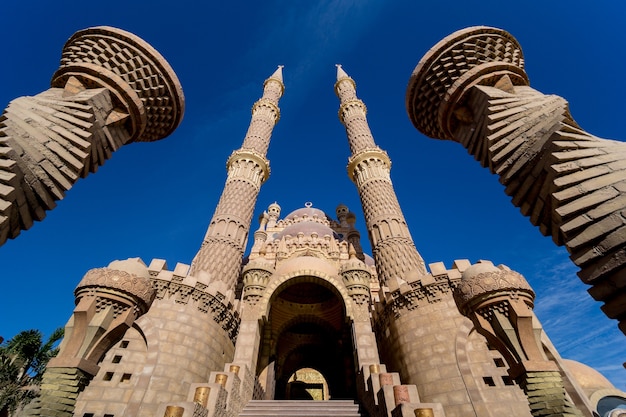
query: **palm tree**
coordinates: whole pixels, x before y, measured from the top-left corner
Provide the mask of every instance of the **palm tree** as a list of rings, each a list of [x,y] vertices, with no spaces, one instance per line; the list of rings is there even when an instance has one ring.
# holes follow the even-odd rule
[[[30,330],[22,331],[5,343],[0,344],[0,417],[12,416],[16,409],[21,408],[37,396],[39,385],[48,361],[58,353],[57,342],[63,337],[64,329],[58,327],[44,344],[43,337],[39,330]]]

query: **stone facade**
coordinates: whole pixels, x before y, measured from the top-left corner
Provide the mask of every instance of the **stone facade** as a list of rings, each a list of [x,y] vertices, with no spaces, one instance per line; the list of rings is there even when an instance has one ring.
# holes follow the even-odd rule
[[[226,184],[204,239],[191,265],[177,264],[172,270],[159,258],[146,265],[137,257],[88,271],[75,291],[76,303],[59,356],[53,359],[45,372],[41,397],[22,413],[30,416],[66,417],[232,417],[248,413],[247,405],[286,413],[293,408],[278,400],[356,400],[362,415],[379,416],[591,416],[602,404],[603,395],[626,397],[583,368],[569,367],[559,356],[532,311],[535,294],[520,274],[487,261],[455,260],[449,269],[441,262],[426,265],[413,242],[390,178],[391,159],[375,142],[367,120],[365,104],[357,97],[355,81],[338,65],[335,88],[350,150],[348,173],[360,196],[373,257],[363,252],[355,214],[340,204],[332,217],[310,203],[281,217],[281,207],[274,202],[260,216],[248,255],[244,257],[257,196],[270,171],[266,155],[274,126],[280,118],[279,100],[284,92],[281,66],[264,82],[262,97],[253,105],[250,125],[242,145],[228,159]],[[111,122],[72,130],[87,138],[120,133],[121,144],[136,140],[154,140],[168,134],[181,119],[183,98],[174,76],[161,58],[150,61],[141,72],[136,67],[157,54],[137,37],[109,28],[97,28],[77,33],[68,41],[61,66],[53,80],[54,91],[43,93],[35,101],[43,103],[53,94],[52,106],[75,109],[78,96],[85,121],[103,118]],[[481,118],[481,124],[496,112],[504,112],[502,130],[513,129],[519,101],[530,100],[523,110],[531,116],[538,93],[517,89],[526,82],[521,53],[510,36],[481,38],[487,29],[477,30],[476,44],[488,47],[477,55],[489,63],[501,53],[508,61],[468,75],[473,93],[467,96],[464,84],[444,71],[427,87],[420,87],[419,126],[433,135],[447,137],[475,119],[472,105],[481,103],[493,112]],[[7,110],[2,139],[15,148],[27,137],[9,129],[22,124],[11,116],[19,101]],[[143,77],[156,81],[163,72],[165,83],[146,90],[168,93],[164,96],[145,96]],[[469,106],[433,111],[433,105],[468,99]],[[31,127],[56,139],[64,124],[59,129]],[[490,70],[498,72],[494,87],[473,82],[493,79]],[[36,166],[13,158],[6,166]],[[111,109],[113,101],[127,110],[125,115]],[[578,383],[576,376],[586,374],[592,382]],[[558,113],[562,100],[549,99]],[[446,47],[457,41],[456,35],[444,41]],[[544,116],[536,127],[540,132],[546,125]],[[553,220],[539,216],[547,229]]]

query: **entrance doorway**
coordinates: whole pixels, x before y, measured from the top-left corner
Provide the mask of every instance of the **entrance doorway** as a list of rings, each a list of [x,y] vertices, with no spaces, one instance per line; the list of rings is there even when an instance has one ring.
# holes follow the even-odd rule
[[[264,382],[266,387],[273,387],[273,399],[301,399],[322,400],[355,398],[355,378],[354,349],[344,301],[339,292],[333,285],[323,279],[311,276],[301,276],[290,279],[277,288],[272,297],[268,318],[263,329],[263,345],[261,346],[257,374],[274,380]],[[272,368],[272,372],[264,371],[268,366]]]
[[[316,370],[311,368],[302,368],[293,373],[288,381],[286,391],[286,399],[291,400],[329,400],[328,384],[322,374]]]

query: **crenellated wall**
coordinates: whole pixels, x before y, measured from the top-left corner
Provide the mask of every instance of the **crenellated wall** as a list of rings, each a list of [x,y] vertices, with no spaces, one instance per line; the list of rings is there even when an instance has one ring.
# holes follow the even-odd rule
[[[421,277],[409,277],[407,282],[399,278],[389,281],[389,287],[383,287],[380,295],[381,301],[376,306],[374,314],[375,330],[381,350],[381,361],[386,364],[388,369],[399,372],[403,384],[416,384],[421,402],[442,403],[447,417],[486,416],[514,415],[519,416],[530,416],[526,397],[519,387],[502,378],[507,371],[501,365],[502,356],[488,346],[484,338],[475,332],[470,321],[459,313],[452,296],[452,290],[461,278],[462,272],[470,266],[469,260],[455,260],[450,270],[441,262],[429,264],[429,273]]]
[[[156,296],[149,311],[137,320],[118,342],[109,349],[99,363],[99,370],[89,385],[78,398],[76,412],[80,415],[91,412],[95,415],[111,414],[117,416],[142,417],[154,416],[161,404],[185,401],[193,384],[208,382],[212,371],[224,369],[224,365],[232,361],[239,323],[238,302],[231,291],[226,290],[224,282],[219,281],[207,286],[188,274],[189,266],[180,263],[172,270],[168,270],[165,261],[155,258],[147,268]]]

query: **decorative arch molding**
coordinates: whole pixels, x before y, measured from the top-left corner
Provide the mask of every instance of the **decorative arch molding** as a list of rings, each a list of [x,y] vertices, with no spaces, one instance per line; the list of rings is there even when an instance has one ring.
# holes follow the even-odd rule
[[[272,303],[281,291],[288,286],[294,285],[300,283],[312,283],[319,284],[330,290],[342,300],[345,308],[345,314],[347,318],[354,320],[353,307],[352,301],[345,288],[341,279],[337,276],[332,276],[323,272],[309,269],[302,269],[300,270],[295,270],[272,279],[266,289],[259,303],[259,310],[265,319],[268,319]]]
[[[292,326],[303,322],[310,323],[316,325],[321,329],[323,329],[331,333],[337,333],[338,329],[335,328],[325,320],[321,318],[317,315],[311,314],[301,314],[289,320],[284,323],[279,327],[275,329],[277,334],[281,334]]]
[[[473,415],[477,417],[474,405],[478,402],[482,402],[482,397],[480,391],[472,374],[470,362],[467,350],[470,334],[476,331],[472,323],[468,319],[464,319],[462,324],[459,326],[455,340],[455,351],[457,362],[457,366],[461,375],[469,398],[472,405]]]
[[[593,411],[597,411],[598,405],[600,400],[606,397],[618,397],[622,398],[626,400],[626,392],[622,391],[615,388],[604,388],[606,389],[601,389],[595,392],[588,397],[593,407]]]

